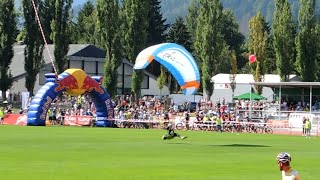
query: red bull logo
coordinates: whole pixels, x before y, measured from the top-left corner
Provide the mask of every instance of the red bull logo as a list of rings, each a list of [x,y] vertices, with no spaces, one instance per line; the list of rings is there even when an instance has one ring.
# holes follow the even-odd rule
[[[102,88],[101,87],[100,83],[99,83],[95,80],[89,76],[86,76],[86,77],[81,88],[81,89],[85,89],[89,92],[93,91],[94,89],[97,92],[101,93],[99,94],[104,94],[104,92]]]
[[[70,75],[66,77],[57,82],[58,86],[53,90],[56,91],[60,91],[65,89],[69,90],[67,89],[77,89],[79,88],[78,85],[77,79],[71,75]]]
[[[59,81],[56,81],[57,85],[54,90],[56,92],[64,90],[66,90],[68,94],[73,95],[80,95],[84,93],[85,91],[90,92],[94,90],[100,94],[104,94],[104,90],[100,82],[98,82],[94,79],[86,74],[83,70],[79,69],[67,69],[69,70],[64,71],[70,75],[68,76],[67,76]]]

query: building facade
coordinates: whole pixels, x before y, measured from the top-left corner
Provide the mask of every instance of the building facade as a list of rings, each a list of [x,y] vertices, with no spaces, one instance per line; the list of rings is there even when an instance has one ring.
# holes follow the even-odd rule
[[[232,102],[232,95],[237,96],[251,91],[254,92],[254,87],[253,87],[248,83],[255,82],[252,74],[237,74],[235,78],[235,86],[234,94],[231,87],[231,79],[232,79],[230,74],[218,74],[214,76],[213,76],[211,80],[214,84],[214,89],[212,97],[211,95],[211,100],[215,101],[220,100],[220,101],[224,98],[226,102]],[[261,95],[267,99],[269,101],[273,101],[275,97],[275,89],[274,89],[267,87],[263,87],[263,91]],[[278,75],[270,74],[266,74],[264,77],[263,82],[271,82],[275,83],[277,82],[281,82],[280,76]],[[290,81],[299,81],[298,77],[295,75],[290,75],[289,80]]]
[[[93,76],[103,76],[104,72],[105,56],[105,51],[92,45],[86,44],[70,44],[68,55],[67,53],[68,62],[65,67],[66,69],[73,68],[83,69],[88,75]],[[10,68],[14,81],[12,88],[10,90],[11,93],[18,92],[26,92],[27,90],[25,87],[25,77],[26,73],[24,69],[24,51],[25,45],[15,45],[14,48],[14,56]],[[133,68],[134,64],[124,59],[122,63],[118,69],[118,94],[131,94],[131,81],[133,72]],[[144,70],[144,78],[142,84],[141,91],[141,95],[160,95],[160,91],[157,85],[157,78],[150,73]],[[45,84],[45,73],[53,73],[53,68],[46,48],[43,53],[44,59],[43,65],[41,70],[37,77],[35,85],[34,93],[36,93],[39,88]],[[161,95],[169,95],[169,90],[168,86],[164,86],[161,92]],[[49,45],[49,50],[52,57],[54,50],[54,45]]]

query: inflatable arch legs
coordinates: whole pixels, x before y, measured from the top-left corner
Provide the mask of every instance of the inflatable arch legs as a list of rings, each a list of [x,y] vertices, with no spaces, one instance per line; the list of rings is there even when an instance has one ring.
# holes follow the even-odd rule
[[[112,121],[109,120],[114,118],[114,111],[112,102],[109,95],[104,87],[100,85],[101,77],[97,76],[89,77],[85,72],[80,69],[69,69],[64,72],[58,76],[58,80],[56,83],[55,75],[51,73],[45,75],[46,77],[46,84],[40,88],[34,97],[31,102],[28,110],[27,121],[27,126],[45,126],[47,112],[53,100],[65,91],[68,93],[76,95],[80,95],[87,91],[95,106],[97,113],[96,125],[100,127],[108,127],[112,126]]]

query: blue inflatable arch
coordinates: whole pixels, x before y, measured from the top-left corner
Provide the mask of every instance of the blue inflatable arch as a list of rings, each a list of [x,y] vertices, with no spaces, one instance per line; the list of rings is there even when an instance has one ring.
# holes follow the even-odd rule
[[[55,82],[55,76],[53,73],[45,74],[46,78],[46,84],[40,88],[32,100],[28,109],[27,120],[27,126],[46,126],[46,120],[47,112],[50,107],[52,102],[63,92],[67,90],[64,88],[58,91],[54,90],[60,85]],[[95,105],[97,112],[96,125],[100,127],[108,127],[112,126],[112,121],[110,120],[114,118],[114,111],[112,102],[109,95],[104,87],[101,84],[100,87],[104,92],[97,92],[96,89],[91,89],[90,92],[88,91],[90,97]],[[64,73],[60,74],[58,78],[59,81],[71,75],[65,71]],[[91,78],[98,82],[101,80],[101,76],[94,76]]]

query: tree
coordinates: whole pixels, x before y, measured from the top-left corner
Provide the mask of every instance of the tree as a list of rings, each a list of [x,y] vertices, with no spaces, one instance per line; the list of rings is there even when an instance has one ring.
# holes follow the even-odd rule
[[[162,14],[161,11],[161,2],[158,0],[150,0],[147,2],[149,2],[148,6],[150,7],[148,13],[148,17],[147,15],[148,20],[147,37],[146,46],[149,46],[165,42],[166,38],[166,34],[165,33],[170,25],[166,24],[165,25],[166,19],[164,19]],[[159,76],[160,72],[160,63],[157,61],[152,61],[148,67],[145,69],[150,72],[156,76]]]
[[[134,63],[135,59],[140,51],[141,51],[146,47],[148,23],[149,21],[148,17],[149,9],[149,0],[124,0],[124,13],[125,31],[124,35],[125,41],[124,47],[128,60]],[[135,95],[136,103],[137,103],[140,96],[141,90],[141,86],[144,76],[143,71],[139,70],[133,72],[131,86],[132,91]]]
[[[200,6],[199,0],[192,0],[192,1],[189,7],[188,8],[188,14],[186,18],[186,24],[191,35],[191,41],[193,42],[196,35],[197,21],[196,21],[199,14],[199,10]]]
[[[312,82],[316,80],[317,70],[317,61],[316,63],[317,55],[317,47],[318,41],[317,43],[318,38],[316,37],[317,33],[315,31],[316,27],[315,4],[315,0],[301,0],[301,4],[299,12],[298,23],[299,23],[298,27],[298,32],[296,38],[296,49],[297,53],[296,62],[296,69],[303,81],[307,81]]]
[[[122,61],[121,51],[120,36],[119,12],[118,1],[116,0],[98,0],[97,5],[97,21],[96,26],[97,38],[97,42],[102,48],[106,49],[106,62],[104,68],[104,79],[103,84],[106,88],[111,97],[114,97],[117,93],[117,87],[118,77],[117,68],[121,65]]]
[[[274,36],[272,35],[271,31],[268,30],[268,35],[266,49],[266,54],[265,69],[265,73],[268,74],[279,74],[277,73],[276,58],[274,46]],[[267,23],[268,29],[270,29],[269,25]]]
[[[182,46],[188,50],[189,51],[191,51],[192,42],[191,41],[191,36],[186,25],[185,25],[184,21],[182,17],[178,17],[174,23],[171,26],[168,32],[167,37],[167,41],[169,42],[176,43]]]
[[[48,44],[52,44],[53,42],[52,38],[51,37],[52,30],[51,25],[52,19],[54,15],[55,9],[55,1],[51,0],[42,0],[41,2],[42,8],[38,10],[41,15],[41,19],[42,18],[44,19],[41,21],[43,28],[45,37]],[[40,1],[39,2],[40,4]]]
[[[72,1],[73,0],[55,0],[54,8],[54,12],[51,24],[52,33],[51,34],[51,38],[53,41],[55,46],[54,47],[54,51],[55,61],[59,72],[57,73],[61,73],[65,70],[65,66],[67,63],[67,57],[66,57],[69,50],[70,36],[70,12]]]
[[[157,79],[157,84],[159,88],[160,92],[160,97],[162,94],[162,90],[166,82],[166,78],[167,79],[165,71],[163,67],[162,66],[160,75]]]
[[[265,73],[265,64],[267,52],[266,50],[267,46],[268,34],[265,20],[260,11],[259,13],[258,11],[257,15],[250,19],[249,24],[248,48],[250,54],[255,54],[256,58],[256,62],[252,63],[251,64],[251,71],[253,75],[256,82],[260,82],[263,81]],[[262,87],[260,86],[256,86],[255,89],[257,94],[262,94]]]
[[[24,51],[25,57],[25,63],[24,68],[26,72],[26,77],[25,86],[26,88],[29,92],[30,96],[33,96],[33,93],[36,80],[37,80],[37,76],[43,64],[43,57],[44,43],[41,34],[39,26],[38,26],[34,10],[29,0],[23,0],[23,10],[25,22],[24,23],[24,28],[26,31],[25,42],[26,46]],[[34,3],[38,5],[39,9],[42,7],[41,1],[40,0],[36,0]],[[39,17],[44,17],[40,15],[39,13]]]
[[[164,19],[162,14],[161,11],[161,2],[158,0],[148,0],[149,4],[148,6],[150,7],[148,13],[148,25],[149,23],[147,30],[147,40],[146,45],[149,46],[157,44],[162,43],[164,42],[166,37],[165,34],[165,33],[169,26],[167,25],[169,24],[165,24],[166,20],[167,19]]]
[[[200,4],[199,15],[197,19],[197,23],[196,34],[194,45],[196,53],[201,60],[202,80],[202,84],[208,100],[209,100],[213,92],[213,85],[211,79],[215,74],[219,73],[221,66],[225,60],[222,59],[221,53],[225,46],[225,42],[221,31],[222,29],[222,13],[223,7],[219,0],[200,0]]]
[[[239,66],[240,68],[244,66],[244,65],[247,61],[247,58],[243,57],[242,54],[244,51],[243,46],[245,38],[245,37],[239,30],[239,26],[234,15],[232,10],[228,9],[224,10],[223,9],[222,33],[225,41],[228,46],[228,52],[229,50],[228,56],[231,56],[230,58],[232,59],[232,55],[230,54],[234,53],[236,56],[237,67]],[[227,73],[230,73],[229,67],[228,69],[229,64],[226,64]],[[232,62],[230,65],[232,69]]]
[[[235,51],[233,51],[231,57],[231,66],[230,75],[229,79],[230,77],[230,82],[231,82],[230,84],[232,92],[232,98],[233,100],[235,90],[236,88],[236,76],[238,72],[237,63],[237,57]]]
[[[273,39],[274,37],[273,46],[275,51],[277,71],[283,81],[288,81],[289,75],[293,72],[295,59],[295,27],[291,12],[290,5],[287,0],[275,0],[276,8],[274,13],[273,24]]]
[[[183,46],[189,51],[191,51],[191,47],[192,45],[190,33],[189,34],[188,29],[184,22],[183,18],[182,17],[178,17],[174,23],[173,23],[168,32],[167,37],[167,42],[177,43],[178,44]],[[175,91],[176,92],[178,91],[177,86],[178,88],[177,82],[171,74],[168,74],[168,79],[170,87],[171,88],[169,88],[171,92]]]
[[[190,36],[191,45],[190,50],[194,57],[199,67],[201,64],[201,59],[195,50],[195,41],[197,25],[197,19],[199,15],[200,4],[199,0],[192,0],[191,3],[188,8],[188,13],[186,19],[186,25],[190,34],[191,38]],[[199,92],[203,92],[203,84],[201,83],[199,88],[198,91]],[[202,74],[202,72],[201,68],[199,68],[200,74]],[[199,78],[202,79],[202,77]]]
[[[2,98],[6,100],[6,91],[11,88],[13,82],[12,81],[12,76],[10,70],[9,72],[9,67],[12,61],[12,59],[14,55],[13,47],[16,37],[17,26],[15,9],[14,8],[14,0],[3,0],[1,1],[0,2],[0,89],[2,92]]]
[[[75,40],[76,42],[81,44],[82,43],[96,44],[95,37],[95,28],[97,20],[97,13],[94,5],[91,1],[87,1],[80,10],[77,16],[77,20],[74,28],[76,32],[75,37],[76,35]],[[103,21],[107,21],[107,17],[104,18]],[[118,23],[120,22],[116,22],[114,23]]]
[[[222,32],[224,39],[229,47],[229,50],[235,50],[236,52],[237,55],[245,39],[244,35],[239,31],[239,26],[233,13],[232,10],[228,9],[223,11],[222,31]]]

